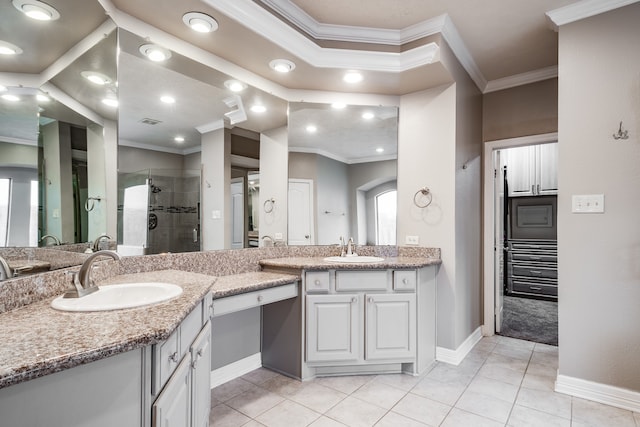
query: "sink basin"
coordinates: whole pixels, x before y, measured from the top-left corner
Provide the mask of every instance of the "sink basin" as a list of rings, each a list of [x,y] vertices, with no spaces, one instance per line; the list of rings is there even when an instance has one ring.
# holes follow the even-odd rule
[[[339,256],[332,256],[330,257],[324,258],[324,261],[329,262],[352,263],[373,263],[380,262],[384,260],[384,258],[373,256],[347,256],[343,257]]]
[[[83,312],[90,311],[104,311],[138,307],[160,303],[180,295],[184,291],[181,287],[170,283],[154,282],[149,283],[131,283],[103,286],[97,291],[81,298],[68,298],[58,297],[52,301],[51,307],[58,310]]]

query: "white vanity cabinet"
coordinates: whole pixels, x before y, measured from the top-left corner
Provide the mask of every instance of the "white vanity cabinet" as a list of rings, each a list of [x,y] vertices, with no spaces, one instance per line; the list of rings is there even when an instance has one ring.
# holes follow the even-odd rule
[[[210,406],[211,325],[209,320],[210,314],[210,295],[194,309],[167,340],[152,347],[152,395],[157,396],[152,405],[151,426],[156,427],[199,427],[208,426]]]
[[[418,269],[385,269],[309,271],[303,272],[304,305],[305,367],[302,378],[309,378],[313,376],[371,372],[404,372],[419,375],[435,361],[435,267],[425,267]]]

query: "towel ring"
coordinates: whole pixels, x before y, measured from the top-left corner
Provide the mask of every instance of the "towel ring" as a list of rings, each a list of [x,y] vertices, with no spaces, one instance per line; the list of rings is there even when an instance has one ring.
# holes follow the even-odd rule
[[[432,200],[432,194],[428,187],[423,187],[415,193],[413,200],[414,204],[419,208],[426,208],[431,204]]]
[[[274,198],[270,198],[272,199],[267,199],[264,203],[263,207],[265,213],[270,213],[272,212],[274,208],[275,200]]]
[[[101,198],[99,197],[88,197],[86,201],[85,202],[85,210],[88,212],[92,211],[94,209],[95,205],[95,201],[101,202]],[[91,202],[90,204],[88,203]]]

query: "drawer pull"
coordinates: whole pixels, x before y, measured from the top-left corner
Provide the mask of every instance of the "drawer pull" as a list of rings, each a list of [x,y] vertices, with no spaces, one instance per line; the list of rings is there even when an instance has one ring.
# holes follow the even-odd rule
[[[314,283],[316,287],[320,287],[322,284],[320,280],[316,279]]]
[[[529,259],[532,260],[539,260],[542,258],[538,256],[529,256]]]
[[[264,296],[260,295],[257,297],[257,301],[259,302],[262,302],[263,301],[263,297]]]
[[[535,274],[540,275],[543,273],[541,271],[533,270],[529,270],[531,274]]]
[[[535,286],[530,286],[529,289],[532,290],[537,291],[541,291],[542,289],[541,287]]]
[[[178,354],[179,353],[175,352],[170,355],[169,356],[168,358],[170,362],[177,363],[178,361]]]
[[[407,278],[403,278],[402,281],[403,284],[407,285],[409,284],[409,280]]]

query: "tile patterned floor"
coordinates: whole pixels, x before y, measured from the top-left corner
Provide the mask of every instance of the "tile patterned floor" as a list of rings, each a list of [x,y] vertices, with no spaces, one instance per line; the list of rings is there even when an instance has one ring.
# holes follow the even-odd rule
[[[303,383],[262,368],[213,389],[210,426],[221,427],[296,427],[300,426],[323,427],[405,427],[432,426],[455,427],[531,426],[536,427],[582,427],[591,426],[614,427],[640,427],[640,414],[557,393],[553,389],[557,365],[557,347],[504,337],[484,337],[458,367],[439,362],[427,373],[419,378],[406,375],[381,375],[320,378]]]

